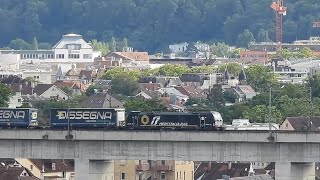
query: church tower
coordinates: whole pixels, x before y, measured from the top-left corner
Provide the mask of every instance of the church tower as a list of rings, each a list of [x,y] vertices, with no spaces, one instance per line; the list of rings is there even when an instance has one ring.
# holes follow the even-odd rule
[[[239,79],[240,85],[246,85],[247,84],[246,81],[246,75],[244,70],[243,67],[239,75]]]
[[[227,67],[225,68],[224,77],[224,85],[227,85],[230,78],[230,77]]]

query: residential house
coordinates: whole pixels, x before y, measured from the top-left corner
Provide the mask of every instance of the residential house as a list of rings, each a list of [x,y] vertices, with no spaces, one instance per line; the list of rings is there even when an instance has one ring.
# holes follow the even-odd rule
[[[10,99],[9,106],[9,107],[13,107],[13,108],[21,106],[23,103],[23,97],[21,96],[31,96],[35,95],[41,97],[41,98],[50,99],[54,98],[55,99],[60,99],[67,100],[69,96],[62,90],[56,86],[52,84],[31,84],[27,82],[23,83],[15,83],[9,86],[13,95]]]
[[[24,167],[20,166],[5,166],[1,167],[0,165],[0,180],[41,180],[33,175],[29,170]]]
[[[28,169],[33,175],[42,180],[73,180],[74,178],[74,160],[65,160],[58,159],[54,160],[48,159],[24,159],[16,158],[16,161],[20,164]]]
[[[126,67],[141,65],[148,65],[150,60],[149,57],[148,52],[133,52],[127,51],[129,52],[112,52],[106,55],[105,58],[113,58],[110,60],[115,61],[119,61],[119,64],[121,64],[121,66]]]
[[[194,165],[193,161],[154,161],[150,160],[146,161],[136,160],[137,161],[131,160],[128,161],[124,160],[116,161],[115,162],[114,168],[115,172],[115,179],[120,180],[150,179],[167,180],[194,180]]]
[[[246,79],[246,75],[244,70],[243,68],[239,74],[238,79],[237,79],[233,77],[230,78],[230,76],[227,69],[226,69],[224,73],[224,84],[226,84],[222,86],[222,88],[224,91],[229,92],[235,95],[236,96],[235,103],[252,99],[252,98],[260,93],[256,92],[255,91],[250,85],[247,85]]]
[[[68,71],[67,71],[65,75],[65,79],[70,80],[78,80],[80,79],[79,75],[80,77],[80,71],[76,69],[76,66],[74,65],[72,65],[72,68]]]
[[[97,77],[98,69],[93,69],[95,70],[90,69],[92,70],[81,70],[79,74],[79,77],[83,83],[88,84],[90,84],[94,82],[94,81]]]
[[[95,79],[92,85],[96,87],[98,89],[104,91],[108,91],[110,89],[111,85],[111,80],[97,79]]]
[[[76,81],[77,80],[73,81],[72,80],[70,81],[66,80],[64,81],[56,81],[56,82],[52,84],[56,86],[59,88],[64,91],[69,95],[73,95],[74,94],[79,95],[85,92],[87,92],[86,91],[88,87],[87,85],[82,83],[80,80]]]
[[[183,86],[179,86],[173,87],[177,90],[183,94],[189,97],[190,98],[199,98],[201,99],[206,98],[206,93],[205,95],[204,91],[194,88],[190,86],[185,86],[181,85]]]
[[[148,100],[153,99],[157,99],[161,97],[161,93],[158,91],[143,90],[139,92],[136,96],[137,97],[141,97],[145,99],[150,99]]]
[[[280,128],[280,130],[298,130],[296,131],[303,130],[311,130],[316,131],[320,130],[320,117],[310,117],[312,118],[304,117],[287,117],[281,125]]]
[[[221,73],[215,73],[211,74],[205,73],[189,73],[187,74],[182,74],[180,78],[181,82],[182,80],[182,85],[194,87],[195,88],[205,90],[203,89],[208,89],[214,85],[216,84],[220,84],[221,83],[223,78],[223,74]]]
[[[149,77],[144,77],[140,78],[138,82],[141,83],[160,83],[161,85],[161,87],[169,87],[181,85],[182,82],[179,77],[163,77],[151,76]]]
[[[93,66],[97,68],[102,68],[103,66],[104,70],[106,68],[114,67],[118,67],[122,66],[122,59],[117,59],[113,56],[111,57],[96,57],[94,60]]]
[[[263,65],[267,64],[268,58],[269,60],[269,56],[267,52],[268,51],[241,51],[240,54],[240,60],[242,64],[254,64]]]
[[[107,93],[103,92],[96,92],[84,100],[81,104],[82,107],[89,108],[121,108],[123,107],[123,103],[122,102],[118,100],[114,97]]]

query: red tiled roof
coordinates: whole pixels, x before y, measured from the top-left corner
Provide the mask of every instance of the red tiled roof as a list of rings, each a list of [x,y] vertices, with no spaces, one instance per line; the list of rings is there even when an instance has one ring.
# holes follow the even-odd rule
[[[97,76],[97,72],[94,70],[81,70],[79,76],[82,77],[83,77],[90,80]]]
[[[53,84],[56,86],[60,88],[61,89],[65,87],[67,87],[73,89],[78,89],[82,92],[85,92],[88,87],[86,87],[88,86],[79,81],[57,81]]]
[[[195,98],[203,98],[206,96],[203,94],[198,90],[190,86],[178,86],[174,88],[176,89],[181,93],[188,96],[188,97]]]
[[[148,53],[149,52],[113,52],[108,55],[111,56],[112,56],[113,53],[119,55],[117,56],[121,56],[127,59],[139,61],[149,61],[150,59]]]

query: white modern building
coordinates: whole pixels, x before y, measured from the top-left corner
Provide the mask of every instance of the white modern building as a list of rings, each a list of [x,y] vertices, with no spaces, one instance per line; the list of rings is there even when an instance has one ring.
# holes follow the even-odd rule
[[[78,62],[93,62],[95,57],[101,56],[101,52],[95,52],[90,44],[83,40],[82,36],[77,34],[67,34],[63,35],[61,40],[53,46],[52,50],[0,50],[0,54],[18,54],[20,59],[20,63],[45,63]]]

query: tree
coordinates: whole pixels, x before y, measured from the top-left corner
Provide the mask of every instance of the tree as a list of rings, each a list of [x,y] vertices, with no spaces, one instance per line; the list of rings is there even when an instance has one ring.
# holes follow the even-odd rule
[[[138,98],[131,98],[124,103],[124,107],[125,107],[127,112],[134,111],[150,112],[157,111],[159,112],[167,110],[166,109],[166,107],[162,104],[160,100],[156,99],[153,99],[149,100],[140,98],[136,97]]]
[[[118,74],[120,75],[116,75],[111,81],[112,93],[115,94],[119,94],[127,96],[133,96],[137,94],[140,88],[140,86],[135,77],[129,76],[126,74]]]
[[[301,49],[300,49],[298,53],[297,54],[297,58],[311,58],[313,56],[313,52],[310,48],[306,47],[305,47]]]
[[[38,50],[39,48],[38,46],[38,42],[35,36],[32,41],[32,42],[31,46],[32,50]]]
[[[312,93],[312,97],[316,97],[320,98],[320,75],[315,75],[311,77],[309,77],[308,81],[308,85],[311,89]]]
[[[162,76],[176,76],[178,77],[185,73],[189,73],[190,71],[190,69],[185,65],[179,65],[179,66],[171,64],[167,64],[165,65],[160,67],[159,70],[159,75]]]
[[[104,56],[109,53],[109,48],[107,43],[97,41],[96,39],[95,39],[91,41],[91,44],[94,50],[96,51],[100,51],[102,55],[103,56]]]
[[[31,49],[30,44],[29,44],[22,39],[14,39],[16,40],[12,40],[9,45],[9,48],[17,50],[29,50]]]
[[[271,41],[268,36],[268,33],[265,29],[261,28],[258,33],[256,39],[257,42],[270,42]]]
[[[226,100],[224,99],[224,95],[222,90],[222,86],[220,85],[213,85],[213,86],[210,91],[208,95],[207,94],[207,98],[208,100],[210,105],[215,108],[218,109],[222,107],[223,106],[225,106]]]
[[[239,34],[237,39],[236,44],[239,47],[249,48],[248,47],[250,43],[255,41],[253,34],[249,31],[251,30],[246,29],[242,32],[244,33]]]
[[[255,65],[251,66],[245,70],[247,77],[247,82],[256,90],[261,92],[262,91],[266,92],[269,91],[269,88],[277,83],[277,78],[275,74],[273,74],[270,68],[265,66],[258,65]]]
[[[229,57],[231,55],[230,48],[227,44],[223,43],[219,43],[215,44],[210,47],[212,51],[212,54],[217,56],[220,57]]]
[[[276,54],[280,54],[282,58],[289,60],[293,58],[294,56],[293,52],[292,52],[288,49],[281,49],[277,51],[281,51]]]
[[[48,50],[52,49],[52,45],[49,43],[39,43],[38,46],[38,48],[44,50]]]
[[[113,37],[112,37],[110,42],[109,43],[110,51],[113,52],[117,51],[117,43],[115,38]]]
[[[272,114],[270,118],[268,112],[269,112],[268,107],[264,105],[258,105],[256,106],[252,107],[254,108],[247,109],[243,112],[244,118],[248,119],[252,122],[263,123],[268,123],[270,119],[272,123],[276,123],[280,124],[282,120],[281,112],[274,106],[272,106]]]
[[[123,38],[122,45],[122,49],[128,48],[128,42],[127,38]]]
[[[11,91],[9,87],[3,84],[0,84],[0,107],[8,107],[8,103],[10,99],[11,93]]]
[[[129,70],[125,68],[120,67],[117,67],[110,69],[106,71],[104,75],[103,74],[102,78],[107,80],[111,80],[116,77],[119,76],[127,76],[132,78],[136,80],[138,80],[139,76],[140,78],[141,76],[144,71],[133,70]]]
[[[209,66],[204,65],[202,66],[194,66],[189,70],[193,73],[213,73],[217,71],[217,69],[213,66],[207,65]]]
[[[227,67],[229,73],[233,74],[234,75],[238,75],[240,72],[242,68],[242,65],[238,63],[230,63],[223,65],[219,67],[219,72],[223,73]]]

